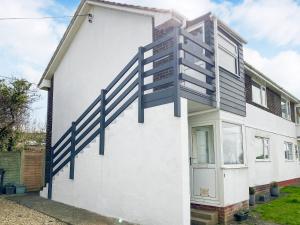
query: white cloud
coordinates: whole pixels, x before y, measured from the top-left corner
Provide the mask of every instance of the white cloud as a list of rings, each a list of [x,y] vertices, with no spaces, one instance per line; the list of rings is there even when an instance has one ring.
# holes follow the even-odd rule
[[[249,48],[245,48],[244,52],[245,56],[245,60],[269,77],[288,91],[296,96],[300,97],[300,91],[299,87],[300,81],[300,68],[299,64],[300,60],[300,54],[294,51],[284,51],[280,52],[272,57],[268,58],[264,57],[257,51]]]
[[[0,20],[0,46],[1,56],[6,56],[5,62],[7,62],[6,68],[0,68],[1,75],[10,76],[20,76],[27,79],[31,82],[37,83],[41,75],[57,45],[66,27],[66,20],[61,20],[61,21],[50,19],[45,20]],[[60,5],[55,0],[1,0],[0,13],[1,17],[41,17],[55,15],[72,15],[72,9],[67,9]],[[40,101],[32,105],[32,112],[31,119],[44,123],[46,116],[46,94],[44,91],[40,91],[41,98]]]
[[[36,70],[38,66],[40,70],[28,75],[31,81],[37,82],[39,77],[41,74],[41,69],[44,68],[56,47],[59,40],[66,25],[51,19],[47,20],[2,20],[0,23],[0,51],[8,51],[10,55],[14,56],[13,61],[17,61],[22,63],[15,65],[23,72],[21,67],[30,67]],[[55,6],[61,9],[60,15],[65,15],[67,11],[58,5],[54,5],[54,1],[50,0],[2,0],[1,2],[0,13],[1,17],[37,17],[50,16],[47,13],[47,9]]]
[[[228,19],[231,23],[235,23],[240,31],[241,30],[246,32],[248,37],[260,40],[266,40],[277,46],[283,46],[287,45],[300,46],[300,3],[294,0],[282,0],[278,1],[270,0],[244,0],[241,4],[227,9],[230,15]]]

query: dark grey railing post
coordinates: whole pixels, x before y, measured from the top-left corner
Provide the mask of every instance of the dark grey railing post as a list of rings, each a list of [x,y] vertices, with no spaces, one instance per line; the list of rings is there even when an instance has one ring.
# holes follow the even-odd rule
[[[49,165],[49,176],[48,191],[48,199],[52,199],[52,188],[53,172],[53,149],[51,145],[50,150]]]
[[[144,57],[144,49],[143,47],[139,47],[138,54],[138,122],[140,123],[144,123],[144,111],[143,100],[144,90],[143,92],[144,80],[143,75],[144,71],[144,67],[143,63]]]
[[[105,114],[106,92],[108,92],[104,89],[102,89],[101,92],[101,112],[100,117],[101,115],[100,126],[100,138],[99,142],[100,146],[99,154],[102,155],[104,155],[105,137]]]
[[[179,62],[180,58],[180,49],[179,51],[180,37],[179,28],[175,28],[174,47],[174,116],[179,117],[181,116],[181,111],[180,92],[180,82],[179,78],[180,70],[180,66]]]
[[[71,144],[70,157],[71,157],[70,162],[70,169],[69,178],[73,180],[74,178],[74,172],[75,156],[75,144],[76,128],[76,123],[74,122],[72,122],[71,140]]]

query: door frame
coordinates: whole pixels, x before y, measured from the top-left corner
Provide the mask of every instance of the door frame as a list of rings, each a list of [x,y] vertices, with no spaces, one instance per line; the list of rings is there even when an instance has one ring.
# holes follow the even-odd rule
[[[202,167],[204,168],[215,169],[215,193],[216,193],[214,198],[210,197],[206,197],[194,196],[193,193],[194,182],[193,179],[193,172],[190,160],[189,165],[190,187],[190,193],[191,203],[211,203],[218,204],[220,200],[220,196],[219,183],[218,158],[219,159],[217,152],[218,148],[218,143],[217,139],[219,136],[218,131],[219,127],[218,125],[218,121],[214,120],[208,120],[210,121],[201,122],[197,122],[189,123],[189,160],[192,155],[192,128],[195,127],[208,126],[212,126],[213,130],[213,144],[214,148],[215,164],[208,164]]]

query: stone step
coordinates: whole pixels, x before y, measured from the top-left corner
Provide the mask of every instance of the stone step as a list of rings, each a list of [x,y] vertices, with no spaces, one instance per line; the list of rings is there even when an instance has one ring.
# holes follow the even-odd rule
[[[197,209],[191,209],[191,217],[199,218],[202,219],[206,219],[211,221],[216,224],[218,223],[218,212],[214,211],[203,210]]]
[[[215,224],[211,223],[211,221],[207,219],[198,218],[194,217],[191,217],[191,225],[213,225]]]

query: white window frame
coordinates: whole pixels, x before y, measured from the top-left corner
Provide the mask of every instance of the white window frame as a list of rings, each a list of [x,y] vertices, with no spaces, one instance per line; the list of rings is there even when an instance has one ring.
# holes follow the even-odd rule
[[[259,136],[255,136],[255,139],[261,139],[263,143],[263,150],[264,158],[262,159],[258,159],[256,154],[256,159],[255,157],[256,161],[262,162],[260,161],[271,161],[270,150],[270,138],[263,137]],[[267,146],[268,158],[265,158],[265,154],[266,156],[265,151],[265,150]],[[268,144],[266,146],[266,142],[267,140]]]
[[[224,169],[231,169],[246,168],[247,166],[247,156],[245,134],[245,127],[243,124],[234,122],[230,120],[221,120],[220,123],[220,146],[219,144],[221,151],[221,168]],[[222,125],[223,123],[227,123],[239,126],[241,127],[242,137],[242,142],[243,160],[244,164],[225,164],[224,162],[224,158],[223,139],[223,134]]]
[[[251,86],[252,94],[253,92],[253,86],[256,87],[253,83],[257,84],[258,87],[259,85],[260,93],[260,102],[258,102],[254,101],[253,96],[253,94],[252,95],[252,102],[253,102],[266,108],[267,108],[267,92],[266,85],[264,85],[260,82],[259,82],[256,80],[252,79],[252,84]],[[264,94],[265,100],[264,102],[263,100],[263,92],[266,94]]]
[[[294,144],[291,142],[289,142],[285,141],[284,144],[284,156],[286,161],[294,161]],[[290,158],[288,157],[287,159],[286,155],[287,157],[286,152],[290,151],[290,149],[288,149],[288,145],[291,144],[292,148],[291,146],[291,152],[292,150],[291,154],[288,155],[292,157]]]
[[[287,109],[288,113],[287,111],[287,117],[285,117],[283,116],[282,107],[281,108],[281,114],[282,118],[289,120],[291,120],[291,110],[290,101],[286,98],[282,96],[281,97],[281,102],[280,102],[282,105],[282,100],[285,100],[287,104]]]
[[[238,45],[232,41],[223,34],[220,32],[218,32],[218,38],[222,38],[223,39],[231,45],[233,45],[236,51],[236,53],[233,53],[220,44],[220,41],[218,41],[218,50],[220,49],[224,51],[230,55],[235,59],[235,67],[236,72],[234,74],[232,71],[228,71],[228,69],[224,68],[219,62],[219,67],[223,67],[221,68],[227,71],[234,75],[239,77],[239,64],[238,49]],[[220,57],[220,54],[217,55]],[[219,58],[218,61],[220,62]]]

